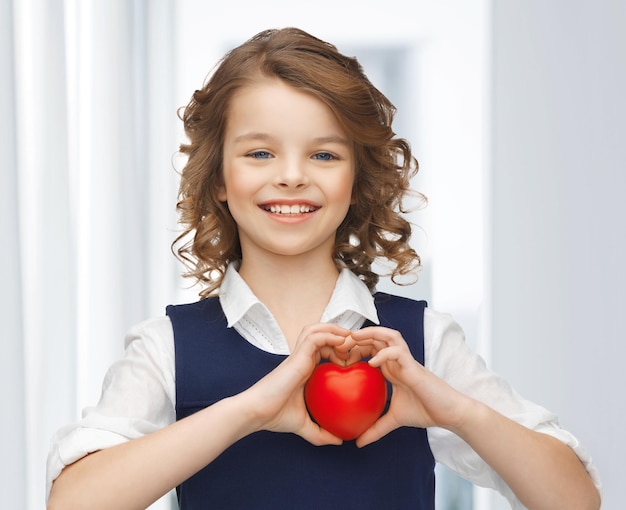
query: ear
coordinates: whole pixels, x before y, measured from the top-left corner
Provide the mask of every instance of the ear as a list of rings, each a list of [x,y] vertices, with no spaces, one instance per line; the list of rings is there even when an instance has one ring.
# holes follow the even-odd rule
[[[221,202],[227,202],[227,197],[226,188],[224,184],[221,184],[216,186],[216,195],[217,199]]]
[[[213,183],[213,188],[215,191],[215,195],[220,202],[228,202],[228,196],[226,192],[226,185],[224,182],[224,178],[220,174]]]

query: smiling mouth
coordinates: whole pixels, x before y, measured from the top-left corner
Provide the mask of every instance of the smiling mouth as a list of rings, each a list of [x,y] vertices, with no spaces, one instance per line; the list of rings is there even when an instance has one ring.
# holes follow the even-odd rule
[[[274,214],[287,215],[296,215],[310,213],[315,211],[319,209],[320,207],[307,204],[296,204],[292,205],[282,204],[270,204],[268,205],[261,205],[261,208],[266,211]]]

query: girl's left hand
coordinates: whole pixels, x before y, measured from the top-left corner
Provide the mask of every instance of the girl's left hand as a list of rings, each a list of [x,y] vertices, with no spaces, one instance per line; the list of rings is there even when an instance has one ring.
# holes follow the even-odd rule
[[[406,343],[399,332],[383,327],[371,327],[350,333],[356,345],[349,356],[372,356],[370,364],[381,368],[384,375],[393,386],[393,392],[388,412],[384,415],[357,439],[357,445],[361,447],[377,440],[400,426],[427,427],[441,427],[449,430],[461,438],[490,466],[500,475],[526,508],[541,509],[600,508],[600,496],[585,468],[571,448],[552,436],[530,429],[457,390],[428,370],[414,359]]]
[[[350,362],[355,356],[362,357],[370,356],[369,365],[380,367],[385,377],[393,386],[393,391],[389,409],[381,418],[357,439],[357,445],[361,447],[373,442],[399,427],[408,426],[424,428],[433,426],[446,428],[454,431],[462,422],[472,400],[456,390],[416,361],[401,334],[397,331],[387,328],[374,326],[351,332],[351,338],[356,344],[350,354]]]

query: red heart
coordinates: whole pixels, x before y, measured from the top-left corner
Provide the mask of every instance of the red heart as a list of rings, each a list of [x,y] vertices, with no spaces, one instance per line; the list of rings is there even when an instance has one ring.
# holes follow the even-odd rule
[[[318,365],[313,372],[306,384],[304,393],[306,405],[313,419],[322,427],[343,440],[355,439],[368,429],[381,415],[385,407],[387,395],[387,384],[380,370],[363,361],[345,367],[329,362]]]

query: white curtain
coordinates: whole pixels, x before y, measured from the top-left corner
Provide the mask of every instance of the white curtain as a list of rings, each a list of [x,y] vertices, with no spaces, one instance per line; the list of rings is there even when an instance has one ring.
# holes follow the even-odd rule
[[[176,221],[174,212],[176,175],[171,163],[177,140],[176,105],[174,101],[174,0],[0,0],[0,152],[3,156],[0,186],[0,224],[2,231],[0,308],[2,312],[2,353],[0,369],[3,415],[1,428],[3,508],[43,509],[45,459],[51,434],[61,425],[78,418],[80,408],[96,403],[105,369],[121,353],[124,332],[131,324],[160,313],[174,295],[179,269],[169,251]]]
[[[0,8],[0,152],[3,156],[0,174],[0,230],[2,237],[2,245],[0,251],[0,309],[2,324],[2,340],[0,344],[0,386],[3,417],[1,421],[2,460],[0,464],[0,482],[4,501],[8,497],[11,508],[25,508],[26,493],[25,484],[26,461],[25,457],[26,447],[24,400],[25,391],[22,377],[24,362],[21,305],[20,253],[18,229],[17,198],[17,153],[15,143],[15,124],[16,114],[14,105],[15,85],[12,79],[14,64],[12,13],[11,1],[1,0]]]

